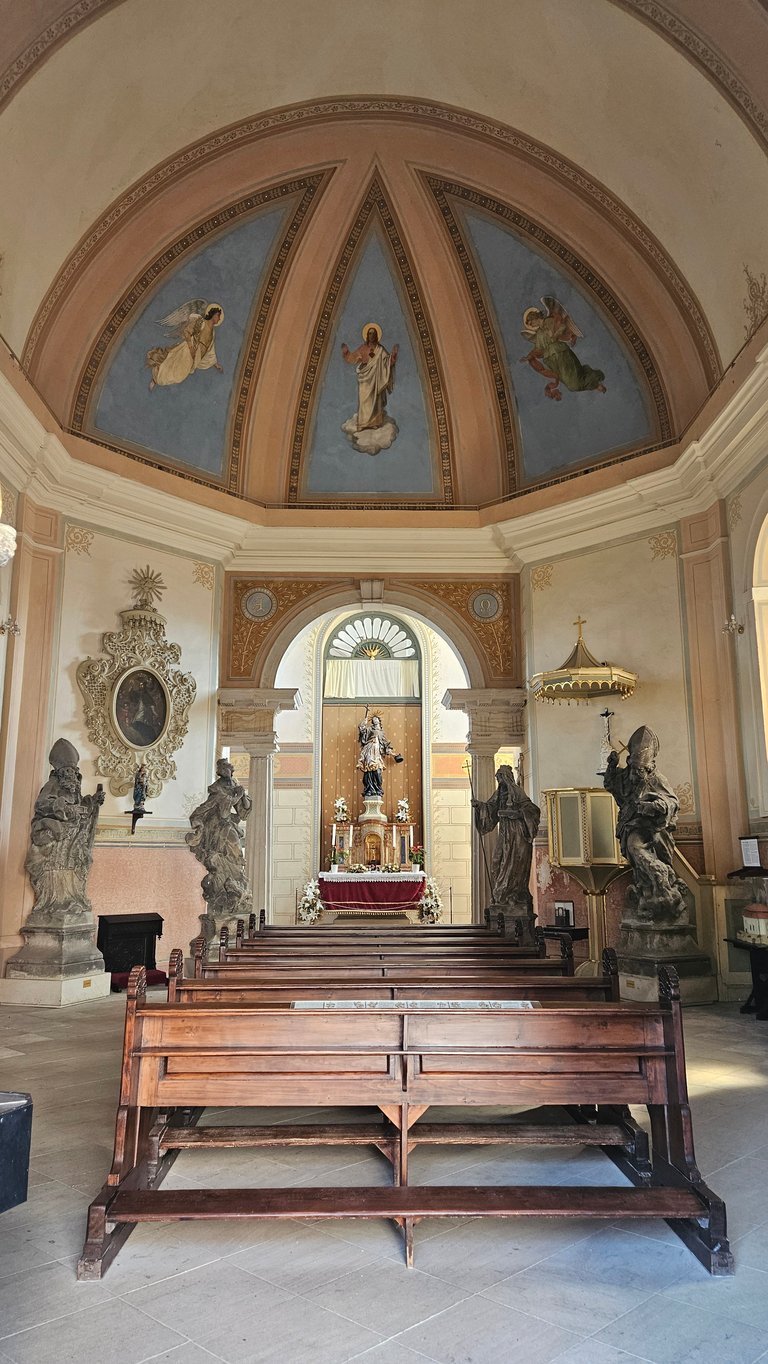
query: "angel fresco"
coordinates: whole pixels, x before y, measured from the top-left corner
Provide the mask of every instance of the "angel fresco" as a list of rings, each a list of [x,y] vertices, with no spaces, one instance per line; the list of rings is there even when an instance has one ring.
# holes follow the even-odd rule
[[[544,390],[547,397],[556,401],[562,401],[561,383],[571,392],[594,391],[605,393],[604,372],[582,363],[572,348],[583,335],[562,304],[554,296],[544,296],[541,301],[542,307],[528,307],[523,314],[523,338],[533,342],[533,347],[527,355],[521,358],[520,363],[526,363],[549,380]]]
[[[356,450],[372,455],[390,447],[397,437],[399,428],[386,411],[387,397],[394,389],[398,346],[394,345],[390,354],[381,344],[382,328],[376,323],[366,323],[362,330],[363,344],[353,351],[343,342],[341,347],[343,359],[349,364],[354,364],[358,387],[358,408],[356,414],[343,423],[342,429]]]
[[[224,312],[220,304],[194,298],[157,322],[165,329],[169,341],[176,337],[175,344],[153,347],[147,351],[146,364],[151,369],[150,392],[156,387],[180,384],[196,370],[215,368],[219,373],[223,372],[216,355],[215,344],[215,329],[223,322]]]

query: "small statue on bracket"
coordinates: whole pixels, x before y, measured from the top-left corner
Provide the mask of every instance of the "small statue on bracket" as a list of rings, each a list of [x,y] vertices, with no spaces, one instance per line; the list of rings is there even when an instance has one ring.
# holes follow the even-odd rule
[[[146,764],[142,762],[138,768],[135,775],[133,793],[133,809],[125,812],[131,814],[132,819],[131,828],[131,835],[134,835],[137,822],[146,815],[153,814],[145,809],[148,790],[148,772]]]

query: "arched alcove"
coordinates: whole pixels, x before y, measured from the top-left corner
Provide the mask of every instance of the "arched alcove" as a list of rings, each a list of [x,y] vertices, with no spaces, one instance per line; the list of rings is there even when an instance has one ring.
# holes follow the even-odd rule
[[[434,624],[404,607],[362,609],[358,603],[314,614],[286,639],[280,659],[272,652],[274,686],[299,689],[303,701],[299,710],[282,712],[275,721],[279,750],[275,760],[273,816],[272,875],[274,917],[277,922],[293,921],[297,890],[327,862],[329,831],[323,811],[324,771],[324,744],[335,740],[323,732],[323,673],[332,642],[348,624],[362,618],[397,620],[406,630],[420,661],[419,758],[421,777],[421,836],[426,850],[427,868],[436,876],[443,893],[446,910],[456,922],[470,921],[471,859],[469,786],[464,769],[467,723],[464,714],[446,711],[440,701],[447,690],[467,687],[472,675],[458,648]],[[352,790],[326,791],[326,806],[334,795],[346,795],[354,818],[362,805],[361,778]],[[356,742],[356,724],[364,709],[360,700],[360,716],[346,716],[350,733],[347,743]],[[328,773],[334,766],[332,755],[325,754]],[[393,803],[387,793],[388,771],[385,775],[385,803]]]

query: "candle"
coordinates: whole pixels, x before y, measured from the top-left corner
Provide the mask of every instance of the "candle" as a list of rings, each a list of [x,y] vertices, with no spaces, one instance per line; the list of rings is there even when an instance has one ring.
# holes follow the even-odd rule
[[[333,823],[332,828],[332,846],[335,850],[336,845],[337,827],[336,823]]]

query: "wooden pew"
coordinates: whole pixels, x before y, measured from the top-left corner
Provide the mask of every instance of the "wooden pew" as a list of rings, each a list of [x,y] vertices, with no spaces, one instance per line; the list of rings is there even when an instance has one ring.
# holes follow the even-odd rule
[[[266,910],[262,909],[257,919],[256,912],[251,912],[248,919],[247,934],[248,938],[254,938],[258,933],[269,936],[293,931],[296,926],[303,932],[324,934],[361,931],[366,932],[374,931],[383,933],[417,931],[448,931],[459,934],[481,932],[505,934],[507,929],[503,912],[498,912],[493,917],[489,908],[484,910],[484,924],[454,925],[441,924],[425,930],[419,925],[408,924],[408,926],[397,924],[383,926],[377,921],[368,921],[354,922],[341,926],[322,924],[286,926],[282,925],[266,925]],[[510,932],[514,931],[514,927],[510,925]]]
[[[578,977],[561,973],[548,975],[502,969],[469,968],[447,980],[443,971],[436,973],[429,968],[410,967],[397,974],[394,969],[374,979],[372,972],[335,975],[331,966],[300,973],[276,972],[255,963],[249,972],[228,973],[225,965],[212,976],[205,976],[205,942],[199,939],[197,975],[185,979],[183,972],[184,959],[181,949],[173,949],[169,963],[169,1002],[177,999],[185,1001],[208,999],[262,1003],[314,998],[419,999],[425,998],[562,1000],[619,999],[616,953],[607,948],[603,954],[603,975],[596,977]]]
[[[195,941],[194,946],[194,975],[201,979],[230,979],[251,977],[256,973],[269,976],[275,983],[296,984],[324,979],[335,982],[373,982],[393,979],[403,983],[409,981],[435,981],[450,993],[454,983],[481,977],[488,980],[513,974],[517,977],[573,976],[573,957],[546,958],[523,958],[482,963],[470,959],[460,962],[409,961],[364,959],[341,962],[325,959],[319,961],[309,958],[303,960],[262,963],[246,960],[212,962],[207,959],[205,944]]]
[[[107,1181],[89,1208],[87,1235],[77,1274],[82,1279],[99,1278],[132,1228],[142,1221],[225,1218],[390,1217],[403,1226],[407,1263],[413,1263],[413,1222],[427,1216],[586,1216],[601,1219],[663,1217],[714,1275],[733,1272],[723,1203],[702,1180],[695,1161],[686,1086],[679,990],[674,971],[660,971],[660,1004],[568,1003],[530,1005],[494,1000],[477,1007],[370,1001],[362,1007],[336,1000],[308,1009],[219,1003],[157,1003],[146,1000],[144,967],[130,975],[114,1159]],[[327,1143],[373,1143],[393,1162],[393,1187],[202,1189],[161,1190],[158,1186],[179,1149]],[[632,1182],[632,1187],[493,1186],[408,1186],[408,1155],[417,1143],[549,1141],[600,1145]],[[202,1107],[292,1106],[374,1106],[385,1116],[380,1128],[196,1128]],[[534,1131],[528,1124],[421,1124],[417,1121],[431,1105],[522,1105],[564,1106],[574,1121]],[[628,1104],[648,1105],[652,1153],[629,1113]],[[651,1243],[638,1238],[637,1253],[651,1253]]]

